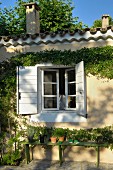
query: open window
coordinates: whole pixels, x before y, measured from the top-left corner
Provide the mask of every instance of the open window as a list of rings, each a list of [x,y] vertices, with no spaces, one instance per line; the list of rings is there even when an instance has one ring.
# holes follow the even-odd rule
[[[79,63],[74,67],[69,66],[47,65],[49,64],[42,65],[40,64],[36,66],[30,67],[19,67],[17,70],[17,109],[19,114],[33,114],[49,112],[56,111],[57,113],[61,111],[67,112],[70,111],[75,112],[78,114],[85,116],[86,114],[86,93],[85,80],[84,69],[84,65],[83,61]]]
[[[71,110],[76,109],[76,79],[75,68],[68,68],[70,69],[64,68],[53,69],[49,68],[51,69],[44,69],[42,72],[42,109],[47,110]]]

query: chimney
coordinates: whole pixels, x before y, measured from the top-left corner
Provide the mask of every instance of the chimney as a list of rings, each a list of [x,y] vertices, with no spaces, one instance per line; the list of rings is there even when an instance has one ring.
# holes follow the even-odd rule
[[[110,15],[106,14],[102,16],[102,28],[107,28],[109,25],[109,16]]]
[[[40,33],[40,28],[39,13],[39,9],[40,9],[38,5],[36,3],[32,2],[33,3],[28,3],[23,5],[26,7],[26,30],[27,34],[33,34]]]

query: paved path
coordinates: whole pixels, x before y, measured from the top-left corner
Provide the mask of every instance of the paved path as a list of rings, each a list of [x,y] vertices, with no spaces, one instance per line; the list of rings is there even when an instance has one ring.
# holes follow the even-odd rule
[[[25,164],[17,167],[11,166],[0,166],[0,170],[113,170],[113,164],[107,164],[101,163],[99,168],[97,168],[95,163],[83,162],[70,162],[72,161],[67,162],[67,161],[62,164],[62,166],[59,166],[59,162],[57,161],[50,161],[34,160],[27,165]]]

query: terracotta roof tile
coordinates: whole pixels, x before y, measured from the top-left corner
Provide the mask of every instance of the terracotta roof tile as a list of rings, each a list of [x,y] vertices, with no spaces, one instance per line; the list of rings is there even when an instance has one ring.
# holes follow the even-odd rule
[[[97,41],[100,39],[105,40],[109,37],[109,38],[113,39],[113,35],[112,34],[113,30],[113,26],[110,26],[106,28],[99,28],[101,27],[95,28],[86,28],[82,30],[77,29],[72,31],[68,30],[63,31],[49,32],[47,31],[39,34],[29,35],[31,34],[26,34],[11,36],[0,36],[0,46],[4,45],[5,46],[9,47],[11,45],[15,46],[20,45],[24,46],[25,45],[38,44],[36,45],[43,44],[47,44],[51,43],[54,44],[58,42],[62,43],[66,42],[70,42],[77,41],[77,42],[84,41],[88,41],[92,40]],[[107,31],[111,31],[110,33]]]

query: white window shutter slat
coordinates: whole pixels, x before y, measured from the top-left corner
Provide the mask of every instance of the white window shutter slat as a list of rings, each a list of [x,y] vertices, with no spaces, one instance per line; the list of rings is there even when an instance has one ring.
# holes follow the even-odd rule
[[[85,117],[87,117],[86,104],[86,82],[85,78],[84,65],[84,61],[82,61],[76,65],[76,105],[77,113]]]
[[[20,114],[33,114],[37,113],[37,67],[33,66],[28,66],[30,67],[18,67],[17,70],[17,113]]]

